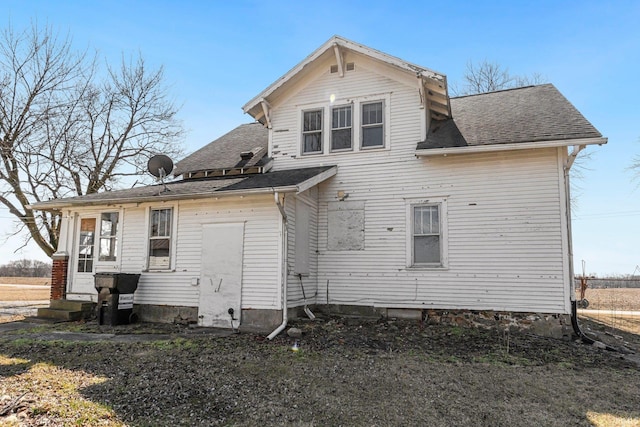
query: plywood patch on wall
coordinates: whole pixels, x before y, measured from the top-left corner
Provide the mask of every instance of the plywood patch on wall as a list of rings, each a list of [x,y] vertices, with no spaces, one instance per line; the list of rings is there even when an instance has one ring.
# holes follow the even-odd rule
[[[365,212],[365,203],[360,201],[343,201],[339,202],[328,202],[328,226],[327,249],[330,251],[341,251],[364,250],[365,246],[364,232]]]

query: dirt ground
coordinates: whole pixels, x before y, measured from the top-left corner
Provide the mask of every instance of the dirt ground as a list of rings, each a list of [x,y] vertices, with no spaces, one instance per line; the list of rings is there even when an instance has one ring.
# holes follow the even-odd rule
[[[422,324],[418,322],[330,318],[313,322],[300,320],[295,324],[303,333],[301,338],[289,338],[285,332],[270,342],[261,335],[242,333],[219,338],[180,326],[142,324],[113,327],[100,326],[91,322],[39,326],[34,330],[13,331],[0,335],[0,425],[50,426],[71,425],[143,426],[208,425],[385,426],[399,425],[460,426],[640,426],[640,368],[616,353],[573,342],[547,339],[521,333]],[[64,331],[93,334],[108,340],[49,340]],[[113,341],[117,337],[127,335],[132,342]],[[148,341],[149,334],[156,334],[157,339]],[[291,351],[297,341],[299,351]]]

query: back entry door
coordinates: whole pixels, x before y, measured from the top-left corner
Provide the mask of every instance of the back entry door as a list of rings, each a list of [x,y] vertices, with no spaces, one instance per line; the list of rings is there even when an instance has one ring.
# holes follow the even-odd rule
[[[203,225],[200,286],[199,309],[199,325],[224,328],[237,328],[240,322],[241,308],[241,290],[243,257],[244,223],[226,223],[224,224],[209,224]]]

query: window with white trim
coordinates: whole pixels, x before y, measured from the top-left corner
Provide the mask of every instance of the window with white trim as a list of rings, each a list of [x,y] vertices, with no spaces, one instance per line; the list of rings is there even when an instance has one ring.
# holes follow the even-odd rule
[[[302,153],[306,154],[323,153],[323,134],[322,130],[323,114],[323,108],[318,109],[303,111],[303,121],[302,144]]]
[[[414,200],[407,200],[407,266],[412,267],[439,268],[446,268],[448,261],[446,205],[446,198]]]
[[[117,257],[117,233],[119,214],[118,212],[107,212],[101,214],[100,219],[99,253],[99,261],[116,261]]]
[[[331,121],[331,151],[350,150],[352,149],[352,108],[351,104],[346,106],[339,106],[331,109],[332,116]]]
[[[152,270],[170,269],[171,265],[170,263],[172,231],[172,226],[173,208],[164,208],[162,209],[151,209],[150,214],[149,244],[148,263],[148,268]]]
[[[361,103],[361,148],[384,147],[384,114],[385,114],[383,101]]]
[[[82,273],[89,272],[93,272],[94,256],[94,246],[95,236],[96,218],[81,218],[80,223],[78,250],[78,259],[77,272]]]

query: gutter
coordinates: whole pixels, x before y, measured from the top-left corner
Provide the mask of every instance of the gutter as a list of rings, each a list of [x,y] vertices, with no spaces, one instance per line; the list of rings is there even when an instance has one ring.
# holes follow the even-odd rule
[[[273,331],[267,336],[267,339],[271,340],[286,328],[288,322],[287,301],[287,278],[288,274],[287,270],[288,252],[287,216],[284,208],[284,204],[280,202],[279,194],[278,191],[273,191],[275,202],[278,208],[282,218],[283,235],[282,248],[283,252],[282,261],[281,283],[282,283],[281,291],[282,295],[282,323]],[[284,199],[285,195],[283,195],[283,203]]]
[[[601,138],[589,138],[545,141],[497,144],[479,145],[459,147],[441,148],[433,148],[417,149],[415,155],[419,157],[440,156],[444,156],[458,154],[476,153],[532,149],[549,148],[553,148],[565,146],[573,146],[600,145],[607,143],[607,138],[599,137]]]
[[[136,203],[145,203],[162,201],[185,200],[194,200],[206,198],[215,198],[228,197],[242,195],[259,195],[272,193],[273,189],[260,188],[256,189],[246,189],[240,190],[220,191],[186,194],[169,194],[165,193],[148,196],[116,198],[91,201],[66,202],[58,204],[45,202],[29,205],[29,208],[37,210],[59,210],[65,208],[71,208],[77,206],[91,206]],[[277,190],[284,193],[297,192],[299,186],[293,185],[280,187]]]

